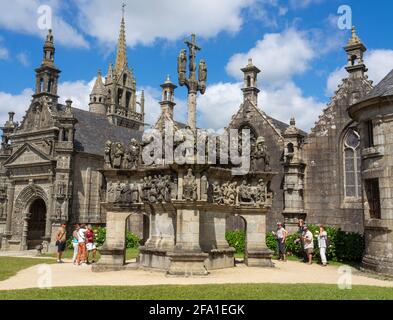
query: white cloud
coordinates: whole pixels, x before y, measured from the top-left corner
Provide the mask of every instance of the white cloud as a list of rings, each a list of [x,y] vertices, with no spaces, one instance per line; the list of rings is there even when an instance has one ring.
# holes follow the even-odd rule
[[[30,60],[28,54],[25,52],[20,52],[16,57],[19,62],[24,66],[26,67],[30,66]]]
[[[198,111],[198,123],[203,127],[211,129],[220,129],[226,126],[230,122],[231,116],[237,112],[242,101],[242,93],[241,89],[242,85],[241,83],[217,83],[208,86],[205,95],[199,97],[197,109]]]
[[[365,63],[368,69],[368,75],[370,79],[374,81],[374,85],[380,82],[393,68],[393,50],[377,49],[368,51],[366,54],[365,57]],[[335,70],[329,75],[327,83],[327,95],[333,95],[337,89],[342,79],[347,77],[348,74],[344,67]]]
[[[173,0],[162,1],[152,0],[132,1],[126,8],[127,43],[131,46],[138,44],[150,44],[160,37],[169,40],[176,40],[193,32],[202,37],[213,37],[222,31],[237,32],[241,28],[243,21],[241,13],[242,10],[257,0],[189,0],[185,1]],[[112,1],[102,0],[87,1],[83,0],[75,0],[79,10],[79,24],[85,33],[97,38],[100,42],[111,44],[117,41],[121,12],[120,8],[123,0],[116,0]]]
[[[81,80],[69,82],[61,82],[58,87],[58,94],[60,97],[60,102],[64,104],[67,99],[71,99],[73,102],[73,107],[85,110],[89,110],[89,100],[90,94],[93,88],[96,78],[94,78],[90,81]]]
[[[0,48],[0,60],[5,60],[9,58],[9,52],[7,48],[1,47]]]
[[[247,64],[248,58],[252,58],[254,65],[258,66],[262,71],[263,81],[272,85],[281,85],[291,79],[292,76],[304,73],[309,67],[310,62],[315,56],[311,40],[307,38],[306,33],[293,29],[288,29],[281,33],[276,33],[266,34],[263,39],[258,41],[254,47],[246,53],[238,53],[231,57],[226,67],[227,73],[241,80],[243,76],[240,70]]]
[[[59,0],[31,0],[27,1],[21,0],[16,0],[12,1],[0,1],[0,27],[5,29],[28,34],[44,36],[47,31],[40,30],[38,26],[38,21],[40,17],[37,11],[41,5],[48,5],[52,10],[52,28],[54,31],[56,41],[63,45],[70,47],[82,47],[87,48],[88,44],[81,34],[73,27],[60,17],[59,13],[65,4]]]
[[[310,129],[313,125],[324,106],[324,104],[311,97],[304,96],[302,91],[293,82],[289,81],[279,88],[275,87],[268,87],[263,89],[259,96],[259,107],[270,116],[284,122],[289,123],[290,117],[295,116],[298,127],[304,130]],[[213,84],[209,86],[204,96],[199,97],[198,102],[199,122],[204,127],[211,128],[217,130],[225,126],[230,122],[232,115],[236,114],[243,99],[241,89],[242,83],[223,83]]]
[[[3,125],[8,119],[8,112],[12,111],[16,113],[15,120],[20,121],[22,117],[27,109],[30,103],[33,92],[31,89],[25,89],[20,93],[15,95],[8,93],[4,92],[0,92],[0,125]]]

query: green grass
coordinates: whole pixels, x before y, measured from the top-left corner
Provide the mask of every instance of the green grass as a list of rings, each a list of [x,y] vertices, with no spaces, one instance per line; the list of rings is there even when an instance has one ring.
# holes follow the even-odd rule
[[[135,248],[127,248],[126,251],[126,260],[131,260],[137,258],[137,257],[139,254],[139,249]],[[73,255],[73,250],[69,249],[67,249],[64,253],[63,258],[68,259],[72,259]],[[42,256],[54,258],[56,257],[56,253],[51,253],[49,254],[45,254]],[[99,260],[100,256],[100,254],[98,250],[97,252],[97,261]]]
[[[53,263],[56,261],[49,259],[24,258],[6,257],[0,257],[0,281],[5,280],[17,274],[21,270],[31,267],[38,264],[44,264],[42,263],[49,264]]]
[[[232,285],[204,285],[182,286],[153,286],[131,287],[85,287],[55,288],[46,290],[40,289],[36,289],[5,291],[0,291],[0,299],[9,300],[22,299],[42,300],[40,299],[59,300],[64,300],[68,299],[79,300],[211,300],[215,299],[224,300],[393,300],[393,288],[386,288],[363,286],[355,286],[350,290],[339,290],[337,286],[333,285],[299,284],[292,285],[280,284],[236,284]]]

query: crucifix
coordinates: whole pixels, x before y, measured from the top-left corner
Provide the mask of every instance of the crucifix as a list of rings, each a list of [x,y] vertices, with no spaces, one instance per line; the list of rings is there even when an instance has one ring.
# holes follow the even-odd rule
[[[196,56],[197,52],[202,49],[197,45],[195,33],[191,35],[191,40],[186,40],[185,43],[188,47],[189,51],[189,77],[186,76],[187,70],[187,59],[186,50],[182,49],[178,57],[178,74],[179,82],[180,86],[186,86],[188,90],[188,125],[192,131],[196,131],[196,99],[198,91],[202,94],[204,94],[206,89],[207,69],[204,59],[200,61],[198,69],[198,79],[196,72],[197,71]]]
[[[125,14],[125,9],[126,5],[123,1],[122,6],[122,13],[123,19]]]

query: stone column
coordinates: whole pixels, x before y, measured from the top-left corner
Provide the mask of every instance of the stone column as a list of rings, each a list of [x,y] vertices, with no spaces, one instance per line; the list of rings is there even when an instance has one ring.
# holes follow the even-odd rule
[[[188,125],[190,126],[191,130],[195,131],[196,129],[196,104],[197,92],[191,91],[190,91],[188,95]]]
[[[7,235],[11,235],[12,233],[12,229],[11,231],[12,225],[12,218],[14,203],[15,187],[15,183],[12,181],[9,186],[8,191],[8,201],[7,210],[6,229],[5,234]]]
[[[23,223],[22,238],[20,249],[22,251],[24,251],[28,249],[28,245],[27,241],[28,235],[28,222],[30,218],[30,213],[26,213],[23,219]]]

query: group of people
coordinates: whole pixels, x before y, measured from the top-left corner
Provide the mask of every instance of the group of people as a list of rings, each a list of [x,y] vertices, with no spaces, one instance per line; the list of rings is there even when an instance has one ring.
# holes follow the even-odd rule
[[[91,225],[86,226],[85,224],[80,225],[76,224],[73,231],[72,236],[73,255],[72,262],[76,265],[86,265],[90,263],[90,257],[92,258],[91,263],[96,263],[96,258],[97,248],[94,240],[95,235]],[[63,263],[63,255],[66,248],[66,243],[67,239],[66,234],[66,225],[62,224],[58,231],[56,239],[57,253],[57,263]]]
[[[301,248],[301,252],[303,256],[303,262],[310,264],[314,263],[312,262],[314,251],[314,236],[305,223],[304,220],[299,220],[298,227],[299,238],[295,242],[300,244]],[[288,233],[282,223],[277,223],[277,231],[273,233],[277,241],[278,250],[279,256],[279,261],[287,262],[286,255],[286,242]],[[327,259],[326,254],[328,246],[328,236],[326,231],[323,225],[320,225],[320,229],[317,238],[321,261],[322,266],[327,266]]]

